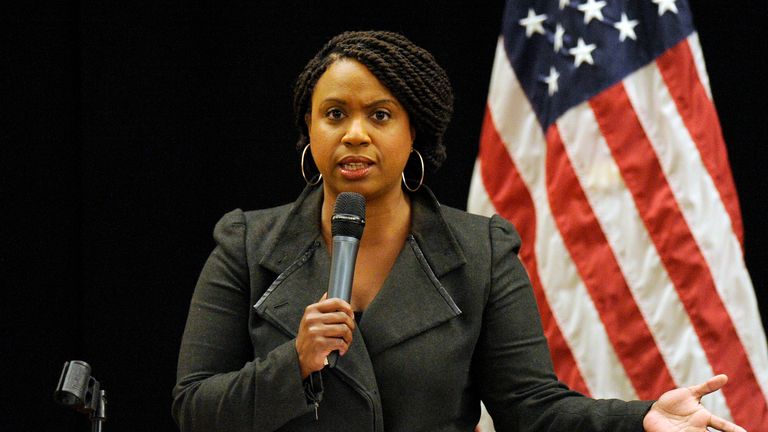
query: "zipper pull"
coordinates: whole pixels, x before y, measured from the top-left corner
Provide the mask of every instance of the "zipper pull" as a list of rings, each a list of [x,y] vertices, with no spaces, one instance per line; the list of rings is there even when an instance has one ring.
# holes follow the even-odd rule
[[[319,404],[316,400],[314,403],[315,421],[319,420],[318,410],[319,408]]]

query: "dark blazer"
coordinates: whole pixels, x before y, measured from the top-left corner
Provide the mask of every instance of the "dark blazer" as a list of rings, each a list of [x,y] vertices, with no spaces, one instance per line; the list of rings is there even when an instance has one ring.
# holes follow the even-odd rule
[[[642,418],[651,403],[589,399],[569,390],[555,378],[532,291],[525,270],[516,256],[521,242],[512,225],[499,217],[485,218],[440,205],[426,188],[412,195],[412,230],[380,292],[365,310],[348,353],[340,358],[336,368],[322,370],[323,396],[316,413],[305,392],[294,343],[304,307],[319,300],[327,288],[330,258],[320,233],[321,187],[307,188],[294,204],[252,212],[234,211],[224,216],[213,231],[217,246],[204,267],[194,294],[181,347],[172,413],[182,431],[472,431],[478,420],[480,399],[486,403],[498,431],[642,431]]]

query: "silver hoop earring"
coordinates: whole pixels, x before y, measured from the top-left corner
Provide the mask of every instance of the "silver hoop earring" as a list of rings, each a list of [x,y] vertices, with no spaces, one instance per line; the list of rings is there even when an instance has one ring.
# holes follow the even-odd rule
[[[304,162],[307,149],[309,148],[310,144],[307,144],[304,148],[302,152],[300,166],[301,172],[304,179],[307,184],[311,186],[317,185],[322,179],[322,174],[320,174],[314,182],[310,181],[307,176],[305,172],[304,166]]]
[[[404,186],[407,190],[411,192],[415,192],[419,190],[422,185],[424,180],[425,172],[424,162],[422,157],[420,153],[416,149],[412,149],[410,153],[416,153],[419,158],[421,169],[421,176],[418,184],[415,188],[411,188],[408,184],[406,180],[404,170],[401,175]]]

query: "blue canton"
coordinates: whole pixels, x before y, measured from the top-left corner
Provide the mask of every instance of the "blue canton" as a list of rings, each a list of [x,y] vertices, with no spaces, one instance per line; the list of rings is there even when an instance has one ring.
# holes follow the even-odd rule
[[[694,30],[690,9],[684,0],[524,0],[507,2],[502,27],[505,50],[544,131],[567,110],[589,99],[647,64],[691,34]]]

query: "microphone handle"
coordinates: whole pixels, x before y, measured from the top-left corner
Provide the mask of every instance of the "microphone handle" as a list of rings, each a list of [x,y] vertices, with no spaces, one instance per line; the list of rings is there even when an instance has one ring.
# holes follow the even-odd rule
[[[339,298],[349,302],[351,298],[351,293],[355,266],[359,244],[359,239],[349,236],[334,236],[331,266],[328,289],[328,298]],[[337,364],[339,353],[337,350],[331,352],[327,358],[329,367],[333,368]]]

